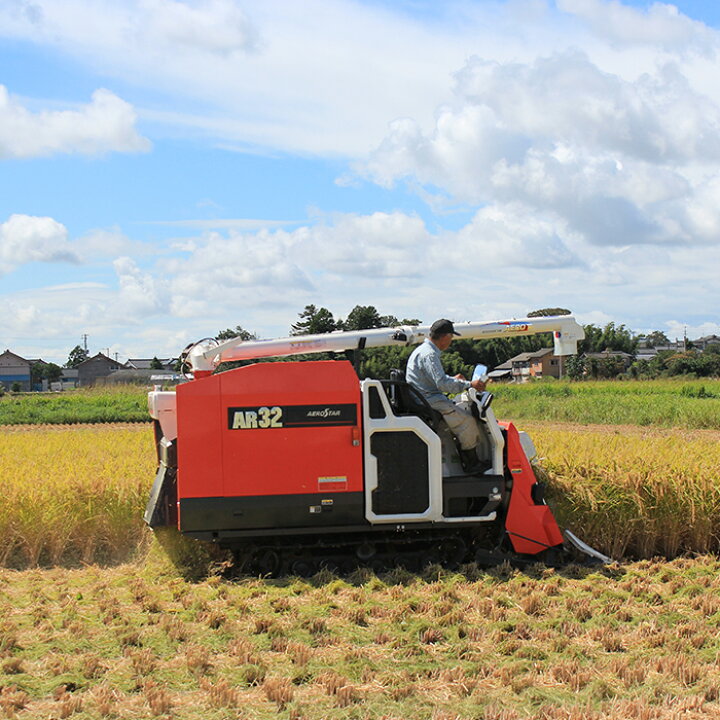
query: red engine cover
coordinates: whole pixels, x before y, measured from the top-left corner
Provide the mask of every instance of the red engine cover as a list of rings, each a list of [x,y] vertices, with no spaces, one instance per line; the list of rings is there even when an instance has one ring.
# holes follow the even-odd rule
[[[350,363],[342,361],[259,363],[193,381],[177,387],[178,447],[178,499],[279,495],[332,492],[361,492],[363,488],[360,391],[358,378]]]

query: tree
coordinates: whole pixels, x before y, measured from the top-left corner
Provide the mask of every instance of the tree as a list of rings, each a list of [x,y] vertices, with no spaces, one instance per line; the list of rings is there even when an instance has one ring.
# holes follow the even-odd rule
[[[556,307],[557,308],[544,308],[532,311],[527,314],[527,318],[536,317],[546,317],[551,316],[570,315],[571,311],[568,309]]]
[[[645,336],[645,341],[648,347],[667,346],[671,343],[669,339],[664,332],[657,330],[652,332]]]
[[[414,318],[404,318],[400,320],[394,315],[383,315],[379,317],[380,324],[379,327],[393,327],[410,325],[411,326],[416,326],[421,324],[421,320]]]
[[[597,352],[602,352],[606,350],[618,350],[634,356],[637,348],[638,340],[624,325],[616,326],[614,322],[610,322],[602,329],[591,324],[583,326],[586,338],[578,343],[578,353]]]
[[[340,323],[336,322],[331,312],[325,308],[318,308],[313,304],[309,304],[299,315],[300,320],[291,326],[291,335],[303,335],[328,333],[341,328]]]
[[[42,361],[37,361],[31,365],[30,372],[30,380],[31,390],[36,384],[40,383],[44,376],[45,367],[45,363]]]
[[[383,320],[374,306],[366,306],[356,305],[349,313],[347,319],[343,322],[344,329],[352,331],[384,327]],[[392,316],[385,316],[384,320],[391,319],[397,322],[397,319]]]
[[[151,361],[150,364],[150,369],[164,369],[163,366],[162,362],[156,357],[158,356],[154,356]]]
[[[42,379],[46,379],[50,383],[58,381],[62,375],[62,368],[54,363],[48,363],[41,361],[34,363],[31,367],[31,383],[34,384],[41,381]]]
[[[58,365],[54,363],[50,362],[45,364],[43,376],[47,379],[50,383],[59,381],[62,376],[62,368]]]
[[[566,376],[572,380],[578,380],[582,379],[585,373],[585,359],[578,355],[572,355],[566,360],[565,367]]]
[[[88,351],[78,344],[69,352],[68,359],[65,365],[66,368],[75,368],[81,363],[88,359],[89,355]]]
[[[220,342],[234,338],[238,338],[242,341],[255,340],[257,339],[257,334],[246,330],[239,325],[237,325],[234,330],[229,328],[221,331],[214,338]]]

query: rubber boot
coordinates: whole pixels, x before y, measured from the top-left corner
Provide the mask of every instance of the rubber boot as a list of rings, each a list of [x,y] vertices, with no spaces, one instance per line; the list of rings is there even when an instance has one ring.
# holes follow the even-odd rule
[[[465,472],[469,475],[480,474],[485,470],[477,455],[476,448],[471,449],[460,449],[460,453],[461,463]]]

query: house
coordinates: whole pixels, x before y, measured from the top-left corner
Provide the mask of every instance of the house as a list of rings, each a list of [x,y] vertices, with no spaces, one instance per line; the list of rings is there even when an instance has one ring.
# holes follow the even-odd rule
[[[14,386],[19,386],[22,391],[29,391],[31,388],[31,371],[32,361],[25,359],[7,349],[0,356],[0,381],[6,389],[10,389]]]
[[[488,373],[488,378],[496,382],[506,382],[512,380],[512,362],[511,360],[494,367],[496,368]]]
[[[553,377],[558,378],[562,376],[562,358],[554,354],[553,348],[544,348],[536,351],[521,353],[494,368],[487,376],[494,381],[503,381],[524,382],[531,378]]]
[[[107,377],[112,372],[122,368],[122,364],[108,357],[102,353],[97,353],[96,355],[80,363],[76,367],[78,374],[78,384],[82,387],[93,385],[100,379]]]
[[[149,359],[128,359],[124,366],[126,369],[133,370],[152,370],[156,368],[151,367],[155,358]],[[174,367],[177,362],[177,358],[169,358],[167,359],[158,359],[163,368],[157,368],[158,370],[173,371]]]
[[[554,354],[553,348],[544,348],[536,351],[522,353],[512,358],[508,361],[512,367],[512,377],[515,382],[524,382],[531,378],[553,377],[560,378],[562,367],[560,358]]]
[[[587,360],[606,361],[604,360],[613,359],[619,363],[622,362],[623,370],[627,371],[634,360],[636,356],[620,351],[615,351],[607,349],[603,352],[585,353],[583,357]]]
[[[6,349],[0,356],[0,381],[6,389],[10,390],[14,387],[19,387],[20,391],[42,390],[42,383],[36,378],[31,377],[32,366],[36,363],[44,363],[39,359],[26,359]]]
[[[720,344],[720,336],[714,335],[707,335],[692,341],[692,345],[696,348],[704,351],[708,346],[712,345],[716,345]]]
[[[77,368],[62,368],[62,374],[59,380],[50,384],[50,390],[58,391],[77,388],[79,381],[79,374]]]
[[[171,384],[175,384],[183,380],[182,375],[171,370],[155,369],[138,369],[123,367],[110,373],[103,381],[108,384],[121,384],[125,383],[145,385],[153,385],[154,383]]]

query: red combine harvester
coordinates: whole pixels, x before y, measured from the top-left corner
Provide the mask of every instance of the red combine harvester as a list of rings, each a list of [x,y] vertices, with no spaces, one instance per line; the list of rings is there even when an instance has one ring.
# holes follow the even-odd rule
[[[255,341],[202,341],[187,348],[182,358],[194,378],[171,392],[156,390],[149,393],[150,413],[154,420],[159,466],[144,519],[151,528],[175,524],[182,534],[234,550],[240,567],[254,573],[307,575],[322,567],[348,569],[360,562],[376,568],[400,564],[412,569],[436,562],[452,565],[474,560],[483,565],[512,560],[558,562],[572,549],[603,562],[609,560],[567,531],[561,534],[533,471],[534,448],[529,437],[510,423],[497,421],[490,406],[493,395],[471,389],[454,399],[475,415],[483,439],[477,451],[481,470],[467,475],[448,427],[398,371],[388,379],[359,379],[356,369],[359,355],[364,348],[418,344],[428,335],[430,326],[409,326]],[[570,315],[486,323],[456,323],[463,338],[490,338],[553,332],[556,355],[574,354],[584,331]],[[213,375],[220,362],[329,352],[350,353],[356,360],[309,360],[297,362],[258,362]]]

